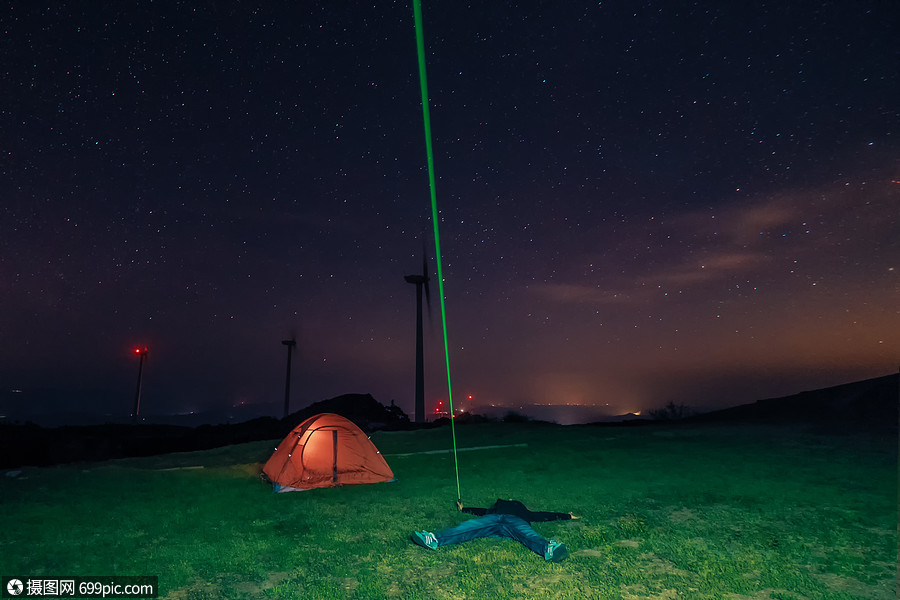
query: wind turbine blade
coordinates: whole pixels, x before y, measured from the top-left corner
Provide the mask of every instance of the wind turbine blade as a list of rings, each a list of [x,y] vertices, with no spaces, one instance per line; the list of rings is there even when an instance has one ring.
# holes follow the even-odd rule
[[[422,243],[423,248],[422,252],[423,264],[422,269],[422,273],[425,297],[429,321],[432,319],[431,304],[429,283],[430,279],[428,272],[428,257],[426,244],[424,235],[423,234]]]

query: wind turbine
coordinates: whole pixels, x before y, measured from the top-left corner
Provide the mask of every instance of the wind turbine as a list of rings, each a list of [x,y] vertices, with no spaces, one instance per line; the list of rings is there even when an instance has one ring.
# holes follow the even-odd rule
[[[281,340],[283,345],[287,346],[287,362],[285,387],[284,404],[284,419],[289,415],[291,372],[291,363],[292,351],[296,346],[295,335],[289,340]]]
[[[423,319],[422,302],[423,288],[430,318],[430,292],[428,284],[429,280],[427,265],[427,257],[423,246],[423,258],[422,275],[408,275],[404,276],[405,281],[416,286],[417,319],[416,332],[416,378],[415,401],[415,423],[421,423],[425,422],[424,381],[423,331]]]
[[[134,407],[132,414],[133,423],[137,423],[139,419],[140,402],[141,398],[143,364],[148,352],[148,347],[136,347],[133,352],[139,356],[139,369],[136,388]]]

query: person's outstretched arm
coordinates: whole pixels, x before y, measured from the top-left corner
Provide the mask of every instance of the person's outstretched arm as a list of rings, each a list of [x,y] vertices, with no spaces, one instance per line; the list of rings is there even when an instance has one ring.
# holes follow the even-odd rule
[[[531,511],[529,515],[530,519],[529,520],[533,522],[538,522],[558,520],[567,520],[575,518],[571,513],[566,513],[543,511]]]
[[[488,508],[466,507],[462,505],[461,501],[457,501],[456,505],[457,505],[458,510],[464,512],[478,516],[484,516],[487,512]]]

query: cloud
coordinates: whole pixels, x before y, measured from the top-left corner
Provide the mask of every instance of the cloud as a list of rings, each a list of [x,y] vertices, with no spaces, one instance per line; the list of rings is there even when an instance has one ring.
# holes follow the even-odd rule
[[[892,187],[864,180],[848,178],[813,188],[781,191],[716,208],[687,212],[665,219],[654,219],[600,254],[596,249],[596,239],[611,239],[598,229],[582,242],[580,257],[569,261],[573,266],[567,271],[556,271],[552,279],[536,285],[530,282],[527,289],[540,297],[556,303],[605,305],[634,303],[647,300],[659,291],[683,293],[702,286],[729,285],[803,274],[816,280],[823,275],[854,277],[853,269],[887,257],[888,249],[896,246],[894,224],[883,219],[898,194]],[[590,264],[589,273],[578,266]]]
[[[729,230],[732,244],[754,244],[759,240],[761,235],[779,231],[793,224],[799,224],[802,220],[798,208],[793,205],[795,199],[791,197],[766,198],[759,206],[737,207],[726,217],[726,226]]]
[[[529,285],[529,290],[536,295],[554,302],[569,303],[614,304],[628,304],[634,300],[635,292],[613,291],[586,284],[568,283],[542,283]]]
[[[723,251],[719,252],[708,252],[701,256],[691,256],[680,260],[671,265],[661,265],[641,275],[606,278],[604,284],[565,282],[547,282],[528,285],[529,291],[541,298],[557,303],[603,305],[624,305],[647,301],[662,288],[669,289],[676,288],[680,290],[715,282],[759,268],[768,258],[761,252]]]
[[[682,287],[687,287],[721,279],[735,274],[753,269],[757,267],[766,260],[765,254],[754,252],[730,252],[726,250],[719,253],[711,253],[703,257],[691,258],[671,268],[658,270],[638,280],[642,284],[649,284]]]

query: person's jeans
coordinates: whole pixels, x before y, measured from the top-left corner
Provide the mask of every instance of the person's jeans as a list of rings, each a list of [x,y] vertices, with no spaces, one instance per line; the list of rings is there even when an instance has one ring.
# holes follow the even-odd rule
[[[548,546],[548,541],[542,537],[532,528],[528,522],[517,516],[505,514],[489,514],[468,520],[455,527],[435,533],[439,546],[460,543],[483,537],[497,537],[511,539],[519,542],[543,558]]]

